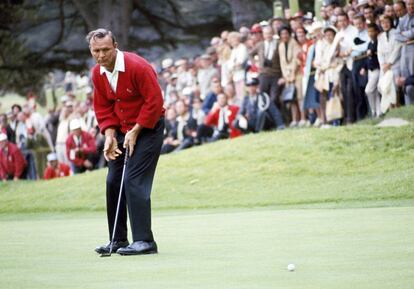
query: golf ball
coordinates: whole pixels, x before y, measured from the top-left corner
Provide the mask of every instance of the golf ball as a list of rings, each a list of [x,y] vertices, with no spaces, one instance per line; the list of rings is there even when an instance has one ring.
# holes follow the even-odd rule
[[[292,271],[290,272],[295,271],[295,265],[293,264],[289,264],[287,267],[288,271]]]

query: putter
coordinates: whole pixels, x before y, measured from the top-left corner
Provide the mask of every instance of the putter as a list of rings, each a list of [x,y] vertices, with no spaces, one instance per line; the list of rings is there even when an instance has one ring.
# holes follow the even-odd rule
[[[101,256],[102,257],[110,257],[112,252],[114,239],[115,237],[116,230],[120,205],[122,193],[123,186],[125,173],[127,163],[128,159],[129,151],[128,146],[125,151],[124,163],[123,168],[122,174],[120,187],[118,199],[116,212],[114,226],[112,236],[112,240],[111,240],[109,252],[102,253]]]

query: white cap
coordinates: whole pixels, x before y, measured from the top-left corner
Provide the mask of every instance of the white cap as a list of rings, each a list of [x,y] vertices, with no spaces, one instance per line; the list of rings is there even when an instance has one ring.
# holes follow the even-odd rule
[[[161,63],[162,69],[166,69],[171,67],[171,65],[172,67],[174,63],[173,59],[169,58],[165,58],[167,59],[162,60],[162,65]]]
[[[49,153],[47,156],[47,161],[56,161],[57,159],[57,154],[55,153]]]
[[[0,141],[4,141],[7,140],[7,135],[3,133],[0,133]]]
[[[182,94],[186,96],[190,96],[193,92],[193,89],[190,87],[186,87],[182,90]]]
[[[85,90],[85,93],[88,94],[92,93],[93,91],[93,89],[89,86],[87,86]]]
[[[367,5],[368,4],[368,0],[358,0],[357,7],[356,5],[357,8],[363,5]]]
[[[69,101],[70,99],[67,95],[63,95],[60,99],[60,101],[64,103],[65,102]]]
[[[79,119],[74,119],[70,121],[70,126],[69,124],[70,130],[75,130],[81,128],[81,123]]]

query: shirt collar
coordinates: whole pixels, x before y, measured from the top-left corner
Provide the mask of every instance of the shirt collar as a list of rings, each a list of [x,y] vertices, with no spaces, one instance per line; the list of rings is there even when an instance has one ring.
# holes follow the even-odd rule
[[[100,67],[100,72],[101,76],[104,72],[112,73],[116,71],[125,72],[125,68],[124,53],[118,49],[115,50],[117,51],[116,58],[114,67],[114,71],[113,72],[109,72],[105,67],[101,66]]]

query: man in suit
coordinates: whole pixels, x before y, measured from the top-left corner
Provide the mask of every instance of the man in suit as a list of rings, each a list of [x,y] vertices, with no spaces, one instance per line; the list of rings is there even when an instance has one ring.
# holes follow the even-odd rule
[[[108,173],[106,182],[107,214],[110,239],[114,228],[114,223],[124,162],[122,155],[128,147],[129,157],[125,173],[125,183],[120,204],[116,233],[114,239],[113,250],[122,255],[154,254],[158,252],[151,228],[151,190],[154,176],[163,140],[164,122],[163,117],[164,113],[162,93],[157,80],[157,74],[147,61],[134,53],[124,52],[118,49],[118,45],[113,34],[105,29],[98,29],[90,32],[86,38],[89,44],[90,51],[97,64],[92,70],[91,74],[94,86],[94,108],[100,130],[105,136],[104,155],[108,162]],[[130,221],[133,241],[130,245],[127,237],[127,207]],[[95,251],[100,254],[109,252],[111,243],[98,247]]]
[[[263,41],[259,42],[253,50],[249,52],[251,58],[258,57],[259,71],[259,81],[260,83],[259,90],[268,94],[272,101],[277,101],[277,97],[280,92],[280,87],[278,81],[282,76],[282,75],[278,50],[278,40],[273,38],[273,32],[271,26],[265,26],[263,29]]]
[[[262,92],[259,93],[258,88],[259,82],[257,78],[253,78],[246,83],[248,90],[248,95],[244,97],[244,98],[237,117],[234,123],[234,127],[245,133],[249,133],[251,132],[256,133],[262,131],[267,123],[271,128],[283,129],[285,128],[281,114],[274,103],[266,93]]]

